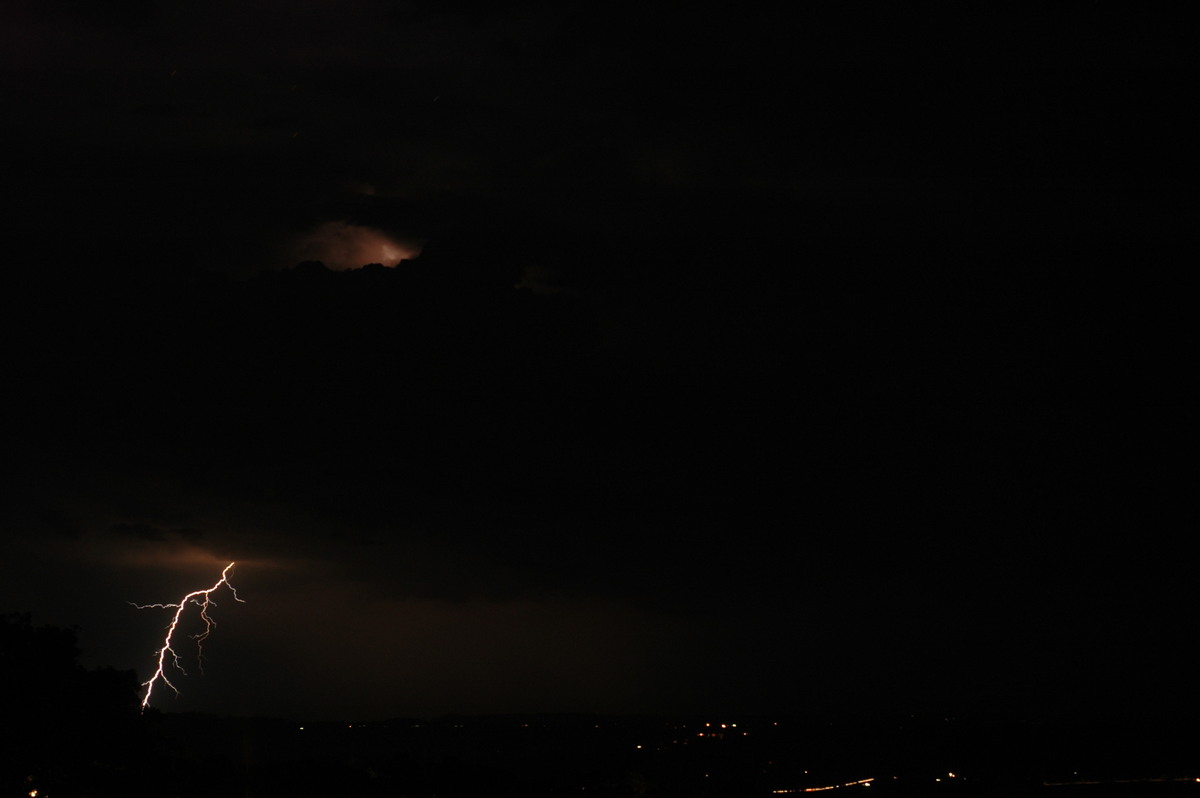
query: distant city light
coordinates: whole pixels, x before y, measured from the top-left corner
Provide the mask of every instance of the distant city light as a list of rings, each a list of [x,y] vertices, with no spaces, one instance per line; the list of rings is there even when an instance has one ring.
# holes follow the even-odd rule
[[[870,787],[875,777],[871,777],[841,784],[825,785],[805,788],[783,789],[772,790],[772,794],[783,794],[806,793],[826,791],[842,787],[863,786]]]

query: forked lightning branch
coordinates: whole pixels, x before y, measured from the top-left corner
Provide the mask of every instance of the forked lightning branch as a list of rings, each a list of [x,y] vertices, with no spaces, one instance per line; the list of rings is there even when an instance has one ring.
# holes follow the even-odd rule
[[[237,594],[236,590],[228,580],[228,576],[235,563],[231,562],[223,569],[220,579],[210,587],[188,593],[177,603],[161,603],[142,605],[129,603],[138,609],[170,608],[175,610],[162,646],[156,653],[157,667],[151,678],[141,685],[146,688],[141,704],[143,712],[149,703],[154,686],[160,680],[179,695],[179,691],[166,675],[168,659],[171,667],[186,675],[178,654],[173,647],[173,639],[188,605],[199,607],[199,616],[204,628],[200,632],[190,636],[196,641],[198,666],[203,673],[203,643],[208,638],[216,624],[209,614],[210,608],[216,605],[211,595],[223,586],[228,588],[237,602],[245,603]]]

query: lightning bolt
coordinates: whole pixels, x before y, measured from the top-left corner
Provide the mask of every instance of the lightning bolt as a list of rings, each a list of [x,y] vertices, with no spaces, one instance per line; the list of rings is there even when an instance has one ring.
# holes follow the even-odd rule
[[[190,592],[177,603],[161,603],[140,605],[128,602],[137,609],[174,608],[175,612],[168,627],[163,646],[156,652],[157,668],[151,679],[141,684],[146,690],[140,706],[143,712],[149,703],[155,684],[161,680],[178,695],[180,691],[167,677],[165,671],[169,656],[171,665],[186,676],[179,656],[172,646],[172,640],[181,619],[188,605],[198,606],[200,610],[200,617],[204,624],[204,630],[192,636],[197,646],[197,661],[203,674],[203,643],[208,638],[216,624],[208,613],[210,607],[216,605],[211,596],[216,591],[223,586],[228,588],[237,602],[245,603],[238,595],[236,590],[228,580],[228,576],[235,563],[231,562],[224,569],[219,580],[209,588]]]

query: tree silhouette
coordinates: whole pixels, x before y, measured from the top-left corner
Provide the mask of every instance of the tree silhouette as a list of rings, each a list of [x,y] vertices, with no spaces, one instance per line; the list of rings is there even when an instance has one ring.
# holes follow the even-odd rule
[[[78,663],[79,652],[75,630],[46,625],[34,626],[28,614],[0,614],[0,726],[5,733],[4,755],[0,757],[0,789],[11,794],[31,794],[34,789],[50,795],[74,795],[86,787],[93,795],[129,790],[128,774],[132,751],[138,732],[137,678],[133,672],[109,669],[87,670]]]

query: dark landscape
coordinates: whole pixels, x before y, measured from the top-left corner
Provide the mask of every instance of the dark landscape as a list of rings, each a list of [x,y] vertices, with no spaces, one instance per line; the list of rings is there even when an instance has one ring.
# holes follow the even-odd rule
[[[879,713],[678,716],[569,713],[449,715],[431,719],[399,718],[361,722],[306,721],[139,710],[133,673],[74,667],[73,635],[67,630],[32,626],[27,619],[7,615],[2,626],[5,684],[22,683],[24,692],[7,700],[6,720],[24,733],[6,746],[4,777],[8,792],[41,795],[261,796],[338,793],[415,796],[564,795],[761,796],[836,791],[872,795],[990,795],[1087,796],[1196,795],[1200,787],[1194,768],[1197,734],[1191,718],[1169,714],[1110,717],[1106,721],[1016,720],[999,716],[941,717]]]

